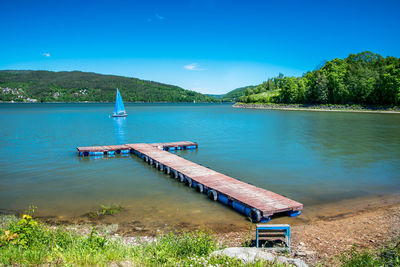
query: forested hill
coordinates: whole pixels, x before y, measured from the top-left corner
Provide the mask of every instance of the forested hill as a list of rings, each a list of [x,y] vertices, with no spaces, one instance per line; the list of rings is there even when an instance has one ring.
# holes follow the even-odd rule
[[[237,89],[232,90],[225,94],[209,94],[207,95],[213,97],[223,102],[236,102],[242,96],[244,96],[247,89],[253,89],[257,86],[244,86],[246,87],[235,88]]]
[[[269,79],[253,89],[246,90],[245,95],[239,99],[240,102],[251,103],[284,103],[307,104],[339,104],[378,105],[400,105],[400,58],[392,57],[384,57],[368,51],[357,54],[352,54],[344,59],[336,59],[326,62],[324,66],[316,70],[308,72],[300,77],[285,77],[282,73],[277,77]]]
[[[213,102],[218,101],[214,98],[197,92],[182,89],[179,87],[151,81],[147,81],[138,79],[112,75],[105,75],[93,73],[76,71],[69,72],[33,71],[5,70],[0,72],[0,100],[5,101],[31,101],[31,99],[36,99],[40,102],[65,102],[88,101],[114,101],[116,88],[120,89],[124,102],[134,101],[153,102]]]
[[[244,86],[246,87],[241,87],[233,90],[229,92],[222,96],[222,101],[227,102],[233,102],[238,101],[238,100],[241,96],[245,95],[246,90],[248,89],[250,90],[255,88],[257,86]]]

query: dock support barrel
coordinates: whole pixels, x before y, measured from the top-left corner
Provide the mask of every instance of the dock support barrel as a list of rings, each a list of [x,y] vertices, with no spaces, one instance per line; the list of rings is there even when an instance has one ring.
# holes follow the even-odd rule
[[[289,210],[288,215],[291,217],[299,216],[301,214],[301,210],[297,211],[290,211]]]
[[[208,194],[208,197],[212,200],[216,201],[218,198],[218,194],[215,190],[211,189],[213,190],[209,190],[207,196]]]
[[[239,202],[235,201],[232,201],[232,208],[248,217],[251,217],[251,209],[248,207]]]
[[[188,187],[192,187],[192,179],[188,177],[185,178],[185,183]]]
[[[230,205],[230,201],[228,197],[222,194],[219,194],[218,197],[218,201],[224,204],[229,206]]]
[[[178,175],[178,179],[182,184],[185,180],[185,178],[183,174],[181,173],[179,173]]]
[[[203,193],[204,191],[204,186],[203,185],[198,183],[196,187],[196,189],[199,193]]]
[[[104,155],[104,152],[100,151],[92,151],[94,152],[89,152],[89,155],[92,156]]]
[[[160,163],[159,162],[158,169],[163,172],[164,170],[164,165]]]
[[[261,213],[258,209],[252,208],[250,213],[250,217],[253,223],[257,223],[261,221],[262,215],[261,217]]]

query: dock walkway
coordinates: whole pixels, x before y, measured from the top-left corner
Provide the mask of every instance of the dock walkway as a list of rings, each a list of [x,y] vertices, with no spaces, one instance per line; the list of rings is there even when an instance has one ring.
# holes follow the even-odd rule
[[[300,203],[275,193],[235,179],[185,159],[175,154],[167,152],[182,149],[194,149],[198,147],[197,143],[186,141],[185,142],[163,143],[158,143],[148,144],[144,143],[115,146],[78,147],[78,154],[84,156],[91,155],[108,154],[131,153],[140,157],[149,164],[194,188],[201,193],[206,193],[212,199],[229,206],[248,217],[254,222],[265,222],[270,220],[273,215],[280,214],[291,216],[299,216],[304,205]]]

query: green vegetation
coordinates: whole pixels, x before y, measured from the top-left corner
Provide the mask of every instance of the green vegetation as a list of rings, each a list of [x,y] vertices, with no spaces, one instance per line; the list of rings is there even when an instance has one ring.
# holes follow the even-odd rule
[[[109,206],[103,205],[99,205],[101,206],[97,209],[93,211],[91,211],[87,214],[89,218],[93,219],[97,219],[104,216],[109,215],[113,215],[119,213],[123,210],[123,207],[119,205],[113,204]]]
[[[238,101],[241,96],[244,96],[247,89],[253,89],[257,86],[245,86],[247,87],[243,87],[235,89],[225,94],[215,95],[217,94],[207,94],[208,96],[213,97],[222,102],[234,102]]]
[[[206,95],[214,98],[220,100],[223,98],[224,94],[206,94]]]
[[[117,263],[129,261],[130,265],[160,266],[158,265],[173,266],[259,266],[282,266],[278,264],[260,261],[252,264],[245,264],[241,260],[220,256],[212,256],[210,253],[218,249],[218,243],[213,235],[202,231],[176,233],[172,233],[159,237],[156,241],[149,243],[142,243],[138,245],[126,245],[119,239],[112,239],[101,235],[93,228],[89,234],[84,236],[61,228],[50,227],[35,220],[29,215],[24,215],[19,220],[11,216],[6,224],[3,218],[0,224],[0,265],[62,265],[107,266],[113,262]]]
[[[235,89],[223,95],[220,95],[218,99],[221,99],[221,101],[226,102],[234,102],[238,101],[240,97],[245,95],[246,90],[248,89],[250,90],[255,88],[257,86],[245,86],[247,87],[243,87]]]
[[[386,266],[400,266],[400,242],[398,242],[393,245],[389,245],[389,246],[377,251],[370,251],[366,250],[362,251],[358,251],[355,247],[349,252],[343,255],[341,260],[342,266],[355,267],[363,267]]]
[[[277,97],[279,97],[280,94],[280,90],[272,90],[268,91],[262,92],[255,94],[249,94],[247,98],[247,101],[251,103],[273,103]]]
[[[277,77],[270,79],[253,89],[246,90],[245,95],[239,98],[239,102],[250,103],[279,103],[314,104],[366,105],[370,105],[393,106],[400,105],[400,58],[392,57],[383,57],[368,51],[357,54],[351,54],[345,59],[334,59],[325,63],[323,67],[312,72],[308,72],[301,77],[285,77],[282,73]]]
[[[76,71],[68,72],[32,71],[0,71],[0,101],[18,101],[22,102],[28,98],[36,99],[40,102],[69,102],[92,101],[114,102],[115,98],[115,89],[119,88],[124,101],[131,102],[217,102],[215,98],[192,91],[186,90],[176,86],[133,78]],[[7,91],[11,88],[12,92]]]
[[[142,255],[147,255],[148,257],[145,261],[153,264],[162,264],[173,265],[177,259],[185,260],[194,256],[208,256],[212,252],[217,249],[217,244],[213,237],[206,232],[196,232],[188,233],[184,232],[179,235],[172,233],[165,235],[152,245],[143,246]]]
[[[17,265],[62,265],[107,266],[111,263],[127,262],[131,265],[160,266],[158,265],[171,266],[283,266],[275,263],[260,261],[255,263],[247,264],[238,259],[224,256],[212,256],[212,252],[221,248],[216,239],[212,234],[202,231],[171,233],[158,237],[156,241],[149,243],[141,242],[135,245],[124,244],[121,239],[112,238],[99,234],[94,226],[89,234],[82,235],[60,227],[53,227],[40,223],[29,215],[24,215],[20,218],[0,216],[0,266]],[[400,239],[398,238],[383,248],[373,251],[354,248],[350,251],[343,254],[339,259],[342,266],[367,266],[400,266]]]

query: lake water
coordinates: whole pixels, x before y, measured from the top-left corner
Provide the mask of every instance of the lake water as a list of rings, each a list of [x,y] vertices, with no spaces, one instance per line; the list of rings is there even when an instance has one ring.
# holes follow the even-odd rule
[[[125,209],[122,213],[107,220],[133,225],[140,225],[153,229],[169,226],[188,227],[198,225],[218,229],[224,226],[247,227],[248,220],[234,211],[220,204],[210,201],[202,195],[159,172],[135,156],[125,156],[90,158],[77,157],[76,146],[104,145],[147,142],[196,141],[199,145],[198,150],[177,152],[183,157],[238,179],[289,197],[304,204],[304,212],[317,205],[336,202],[345,199],[396,193],[400,191],[400,114],[383,114],[293,111],[236,109],[227,104],[126,104],[128,118],[108,118],[113,109],[113,104],[0,104],[0,209],[4,211],[23,211],[30,205],[36,205],[40,216],[54,216],[59,219],[78,218],[102,204],[121,204]],[[281,218],[276,221],[300,220],[303,215],[296,219]]]

